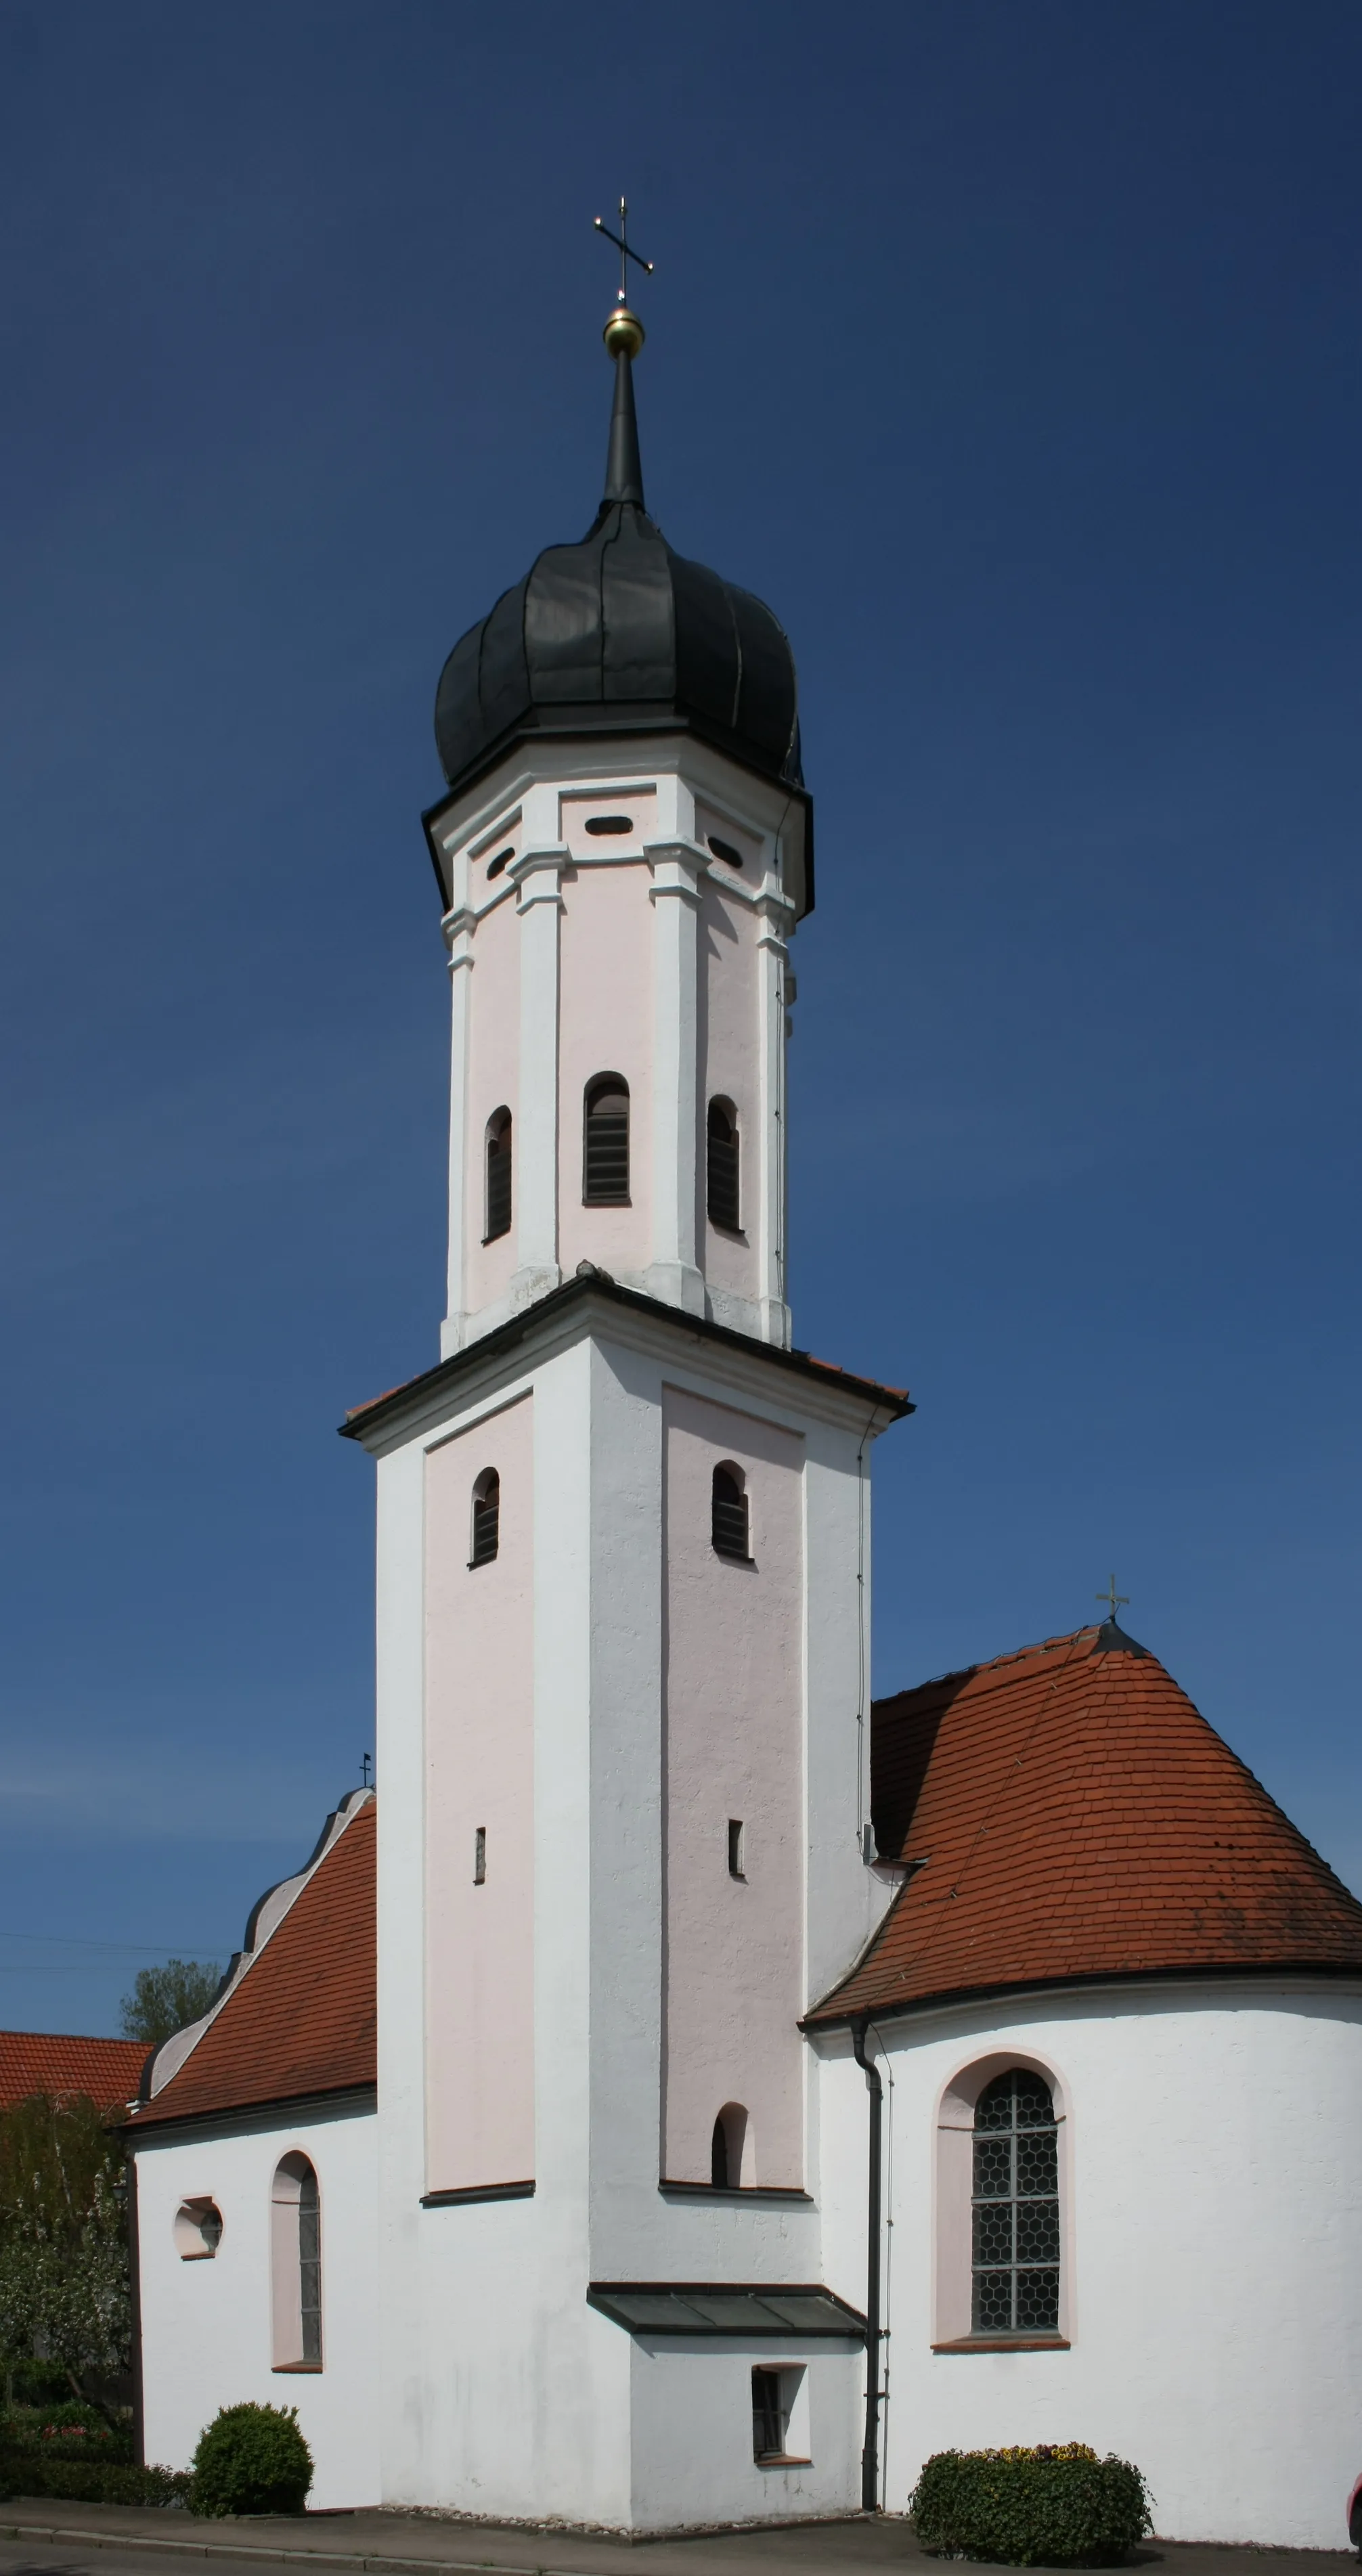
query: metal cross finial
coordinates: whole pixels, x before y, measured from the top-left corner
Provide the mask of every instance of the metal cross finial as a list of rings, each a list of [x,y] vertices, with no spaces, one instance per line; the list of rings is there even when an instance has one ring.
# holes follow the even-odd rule
[[[372,1757],[366,1752],[362,1757],[362,1785],[366,1787],[370,1785],[370,1776],[372,1768]]]
[[[1108,1606],[1110,1621],[1115,1624],[1118,1607],[1129,1605],[1129,1596],[1119,1595],[1116,1590],[1114,1573],[1109,1576],[1109,1584],[1106,1592],[1100,1592],[1094,1597],[1100,1602],[1105,1602]]]
[[[627,203],[622,195],[619,202],[619,234],[613,233],[599,216],[594,219],[594,227],[619,250],[621,263],[618,302],[621,306],[627,305],[627,262],[632,259],[646,274],[654,274],[654,263],[644,259],[627,244]]]

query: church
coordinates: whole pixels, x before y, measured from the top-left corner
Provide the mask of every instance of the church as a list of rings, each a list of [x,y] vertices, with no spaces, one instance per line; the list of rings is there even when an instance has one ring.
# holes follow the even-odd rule
[[[351,1413],[342,1429],[377,1468],[377,1784],[344,1797],[299,1873],[262,1896],[210,2011],[151,2055],[129,2123],[143,2456],[180,2467],[221,2404],[295,2404],[317,2466],[312,2501],[644,2534],[905,2508],[923,2459],[941,2448],[1081,2440],[1139,2463],[1165,2537],[1340,2548],[1362,2435],[1362,1908],[1118,1617],[874,1701],[869,1671],[871,1461],[881,1436],[911,1437],[908,1395],[797,1347],[786,1280],[786,1051],[796,997],[790,943],[814,910],[814,838],[790,642],[765,604],[672,549],[645,508],[632,376],[644,335],[622,294],[604,333],[615,376],[604,499],[582,542],[549,547],[448,656],[434,716],[445,791],[424,817],[451,977],[448,1294],[437,1365]]]

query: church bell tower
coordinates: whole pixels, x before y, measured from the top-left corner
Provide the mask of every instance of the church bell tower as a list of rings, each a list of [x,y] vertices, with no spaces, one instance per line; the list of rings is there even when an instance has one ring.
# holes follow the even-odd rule
[[[604,498],[584,539],[548,549],[451,652],[439,682],[435,730],[447,791],[423,819],[440,890],[452,990],[448,1297],[438,1366],[353,1416],[347,1428],[378,1460],[379,2098],[385,2501],[632,2529],[855,2509],[865,2368],[856,2286],[824,2239],[816,2078],[799,2020],[865,1941],[887,1899],[868,1866],[868,1453],[907,1398],[793,1349],[787,1279],[785,1055],[792,998],[787,941],[813,905],[812,810],[801,774],[794,661],[783,629],[760,600],[672,550],[645,508],[632,372],[644,332],[622,297],[604,331],[615,377]],[[751,2434],[758,2392],[785,2450],[759,2459]]]

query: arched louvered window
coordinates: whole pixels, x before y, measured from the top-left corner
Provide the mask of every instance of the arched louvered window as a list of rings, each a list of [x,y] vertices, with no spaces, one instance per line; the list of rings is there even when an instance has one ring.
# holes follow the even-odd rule
[[[741,2105],[731,2102],[724,2105],[715,2119],[711,2145],[711,2188],[731,2189],[741,2187],[748,2121],[746,2109]]]
[[[499,1546],[500,1481],[497,1471],[488,1468],[476,1478],[472,1491],[470,1569],[489,1563],[497,1557]]]
[[[1058,2327],[1060,2243],[1058,2187],[1058,2133],[1052,2092],[1042,2076],[1018,2066],[996,2077],[979,2096],[974,2119],[972,2215],[973,2331],[977,2334],[1056,2332]]]
[[[707,1209],[710,1220],[716,1227],[735,1232],[740,1229],[740,1174],[739,1133],[736,1112],[730,1102],[717,1098],[710,1102],[707,1117]]]
[[[629,1093],[627,1083],[618,1075],[606,1074],[596,1077],[586,1089],[584,1104],[583,1200],[586,1205],[628,1205],[630,1194],[629,1146]]]
[[[732,1465],[722,1465],[715,1468],[712,1481],[712,1543],[715,1551],[724,1557],[745,1562],[750,1561],[748,1498],[740,1471]]]
[[[272,2282],[274,2369],[321,2369],[322,2363],[321,2267],[319,2187],[315,2170],[307,2156],[293,2151],[282,2158],[275,2172],[272,2194]]]
[[[512,1220],[512,1145],[513,1123],[509,1109],[502,1107],[488,1121],[485,1137],[485,1243],[495,1240],[510,1232]]]

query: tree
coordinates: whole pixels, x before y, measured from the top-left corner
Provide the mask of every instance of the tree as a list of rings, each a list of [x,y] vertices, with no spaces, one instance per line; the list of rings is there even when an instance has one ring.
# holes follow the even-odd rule
[[[120,2008],[122,2036],[155,2047],[206,2012],[216,1993],[222,1974],[218,1964],[173,1958],[160,1967],[139,1970],[132,1993],[123,1997]]]
[[[129,2355],[131,2306],[123,2160],[118,2138],[107,2117],[89,2098],[35,2095],[0,2113],[0,2361],[7,2373],[19,2359],[49,2360],[65,2370],[78,2396],[83,2372],[105,2378],[126,2367]]]

